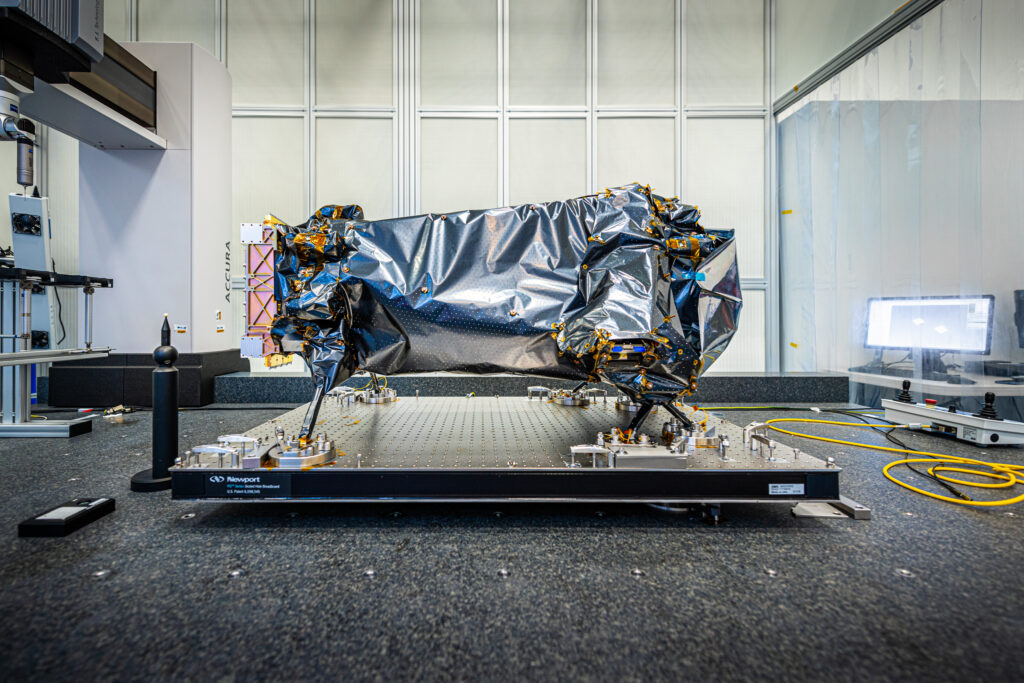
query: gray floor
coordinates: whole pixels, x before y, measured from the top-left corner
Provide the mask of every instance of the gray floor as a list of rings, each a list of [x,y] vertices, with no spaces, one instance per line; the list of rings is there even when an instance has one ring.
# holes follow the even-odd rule
[[[795,519],[785,506],[732,506],[719,526],[638,506],[440,506],[272,504],[207,505],[171,501],[168,494],[128,493],[128,477],[149,464],[150,414],[142,413],[121,424],[100,423],[93,434],[66,440],[8,440],[0,443],[4,553],[0,561],[1,665],[5,680],[268,679],[723,679],[948,680],[1023,678],[1024,590],[1019,568],[1024,560],[1024,509],[973,510],[926,500],[882,479],[883,453],[784,438],[814,455],[837,457],[847,494],[873,508],[874,521]],[[18,539],[16,522],[71,497],[116,496],[118,511],[65,539]],[[184,444],[205,441],[220,433],[250,428],[282,410],[194,410],[180,414]],[[922,434],[905,438],[920,447],[967,454],[981,452]],[[989,451],[991,459],[1024,463],[1024,449]],[[766,413],[729,413],[740,423]],[[827,433],[873,438],[841,428]]]

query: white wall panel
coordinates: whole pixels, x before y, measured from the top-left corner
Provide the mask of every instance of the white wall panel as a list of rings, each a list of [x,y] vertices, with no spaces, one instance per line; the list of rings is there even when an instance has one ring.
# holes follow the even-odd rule
[[[904,99],[911,99],[910,70],[903,67],[908,57],[912,57],[910,46],[910,32],[905,29],[894,36],[876,48],[878,81],[877,87],[879,100],[884,101],[890,101]],[[798,109],[792,106],[786,109],[786,113],[793,113]],[[812,95],[819,92],[820,88],[808,94]]]
[[[129,12],[130,0],[105,0],[103,9],[104,15],[104,33],[117,41],[122,42],[129,40]]]
[[[740,276],[747,278],[764,277],[765,230],[764,173],[764,125],[761,119],[708,119],[694,118],[686,122],[686,187],[683,200],[700,208],[702,226],[713,229],[732,229],[736,231]]]
[[[687,0],[685,20],[686,42],[686,105],[763,105],[764,98],[764,0]]]
[[[1024,179],[1024,91],[1013,90],[1024,72],[1024,44],[1020,40],[1024,11],[1007,0],[946,0],[798,102],[780,129],[780,183],[790,197],[785,208],[798,209],[782,226],[782,299],[785,339],[800,343],[793,352],[785,344],[786,367],[842,371],[869,360],[875,352],[864,347],[866,299],[877,296],[944,296],[990,294],[996,298],[990,358],[1017,362],[1024,357],[1013,320],[1013,291],[1021,286],[1019,249]],[[866,259],[856,256],[861,244],[886,244]],[[884,360],[897,363],[905,351],[893,348]],[[943,360],[949,365],[969,358],[948,353]]]
[[[676,131],[674,118],[604,118],[597,121],[597,189],[618,186],[637,181],[643,184],[650,184],[653,191],[664,196],[678,195],[675,174]]]
[[[261,222],[265,214],[271,213],[291,225],[305,220],[303,132],[302,118],[252,117],[237,117],[233,118],[233,187],[232,218],[235,240],[239,239],[238,224],[242,222]]]
[[[598,105],[628,106],[673,105],[675,101],[676,63],[675,40],[675,0],[646,0],[639,2],[628,0],[601,0],[598,4]]]
[[[390,119],[374,118],[319,118],[316,122],[316,207],[332,204],[359,204],[367,219],[380,219],[394,216],[393,171],[393,124]]]
[[[127,40],[131,6],[137,6],[138,40],[194,41],[212,53],[220,49],[233,77],[233,104],[248,110],[297,107],[294,117],[235,116],[233,221],[258,220],[269,210],[289,222],[303,221],[312,203],[355,202],[372,218],[394,214],[399,193],[403,209],[445,211],[559,199],[636,180],[648,183],[662,195],[682,194],[680,166],[685,163],[698,194],[685,194],[711,217],[743,232],[732,204],[723,215],[715,192],[722,182],[736,183],[735,171],[753,171],[745,134],[737,148],[731,128],[719,146],[697,139],[679,104],[691,106],[742,106],[763,104],[763,0],[400,0],[412,11],[399,26],[392,0],[107,0],[107,33]],[[309,111],[308,107],[396,107],[393,118],[362,118]],[[733,197],[747,206],[763,200],[763,155],[756,171]],[[762,256],[748,254],[750,240],[741,233],[741,272],[745,277],[762,276]],[[396,71],[396,32],[414,50]],[[591,106],[586,118],[559,118],[558,108]],[[708,173],[707,155],[718,165],[705,188],[699,175]],[[552,108],[526,119],[515,107]],[[763,249],[763,214],[757,220],[758,249]],[[412,101],[394,98],[407,82]],[[451,110],[418,116],[415,107]],[[588,101],[588,78],[594,76],[595,100]],[[500,91],[503,75],[508,89],[503,103]],[[416,74],[400,71],[415,63]],[[726,160],[735,150],[743,160]],[[667,109],[663,118],[649,109]],[[691,134],[680,138],[680,124]],[[494,110],[481,118],[480,107]]]
[[[52,231],[51,256],[58,272],[74,274],[79,273],[79,141],[53,129],[47,129],[45,137],[47,178],[47,186],[42,189],[49,198],[49,211]],[[58,313],[63,324],[64,341],[58,345],[62,348],[73,348],[78,346],[77,323],[78,300],[81,296],[79,290],[63,289],[58,292],[61,302]],[[55,342],[59,342],[62,334],[61,325],[57,322]],[[100,292],[96,301],[97,305],[103,305]],[[103,277],[105,273],[86,273],[84,274]],[[37,169],[37,183],[39,183],[39,173]]]
[[[514,119],[509,122],[509,193],[509,201],[513,204],[550,201],[584,195],[587,190],[586,146],[587,142],[586,121],[582,119]]]
[[[218,23],[217,18],[217,0],[138,0],[138,40],[143,41],[170,42],[192,42],[198,44],[213,55],[217,54]]]
[[[1024,3],[1019,0],[999,0],[995,2],[984,2],[982,16],[981,51],[981,70],[984,76],[981,80],[982,98],[992,100],[1024,100],[1024,14]]]
[[[393,104],[393,56],[394,30],[393,3],[385,0],[348,0],[344,2],[320,2],[316,4],[315,76],[317,104],[325,106],[389,106]]]
[[[512,105],[539,105],[558,106],[586,104],[587,1],[583,0],[517,0],[509,4],[509,95]]]
[[[1024,133],[1024,96],[1018,96],[1015,101],[986,102],[982,104],[981,130],[997,133],[981,135],[981,196],[982,218],[979,262],[985,264],[984,268],[974,268],[974,277],[982,278],[975,291],[996,294],[995,324],[993,329],[992,348],[994,357],[1024,359],[1024,348],[1019,344],[1016,327],[1013,323],[1015,312],[1012,289],[1024,289],[1019,247],[1008,247],[1020,244],[1024,211]],[[962,256],[966,267],[977,266]]]
[[[765,292],[758,290],[743,291],[743,305],[736,333],[725,350],[709,370],[708,374],[731,372],[765,372],[765,337],[766,333],[765,320]]]
[[[232,121],[232,273],[239,277],[244,271],[243,254],[238,225],[243,222],[261,222],[265,214],[271,213],[292,225],[306,219],[305,213],[303,133],[304,127],[302,118],[250,117],[236,117]],[[244,313],[242,292],[235,290],[232,294],[231,330],[233,339],[242,334]]]
[[[906,0],[776,0],[776,79],[774,99],[784,94],[894,12]]]
[[[237,106],[272,105],[301,105],[304,100],[304,82],[302,78],[305,49],[304,45],[303,0],[227,0],[227,64],[232,77],[233,104]]]
[[[497,105],[498,57],[497,29],[498,28],[497,2],[477,0],[420,0],[420,104],[424,106],[440,106]]]
[[[972,81],[969,61],[962,58],[961,33],[961,2],[944,3],[915,22],[918,26],[923,56],[921,67],[921,90],[914,94],[914,99],[932,100],[949,99],[959,99],[961,91],[961,78],[965,86]],[[840,87],[844,99],[857,101],[872,99],[859,92],[848,83],[841,81]],[[855,70],[866,61],[862,58],[846,69],[841,76]]]
[[[482,209],[491,208],[498,205],[498,164],[497,155],[499,127],[497,119],[465,119],[425,118],[420,123],[420,211],[437,213],[467,209]]]

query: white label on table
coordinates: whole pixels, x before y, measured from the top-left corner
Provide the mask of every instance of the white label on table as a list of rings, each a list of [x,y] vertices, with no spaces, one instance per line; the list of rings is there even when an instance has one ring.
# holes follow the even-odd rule
[[[805,491],[805,488],[804,484],[786,484],[779,483],[775,484],[769,484],[769,495],[804,495]]]
[[[78,512],[80,512],[85,508],[81,507],[60,507],[38,516],[37,519],[44,520],[57,520],[66,519]]]

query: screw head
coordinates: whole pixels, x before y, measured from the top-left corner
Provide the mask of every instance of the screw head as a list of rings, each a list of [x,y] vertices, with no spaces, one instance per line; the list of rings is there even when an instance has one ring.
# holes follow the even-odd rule
[[[903,577],[908,578],[914,577],[916,575],[911,571],[904,568],[899,568],[896,570],[896,574]]]
[[[646,574],[645,570],[639,568],[635,568],[631,570],[631,575],[632,575],[636,577],[642,577],[646,575]]]
[[[365,570],[364,569],[363,575],[364,577],[373,579],[376,575],[375,569],[369,568]]]
[[[196,513],[191,512],[180,515],[180,519],[185,520],[191,519],[195,517],[196,517]]]
[[[92,577],[98,580],[103,580],[108,578],[113,574],[112,570],[108,569],[103,569],[96,571],[92,572]]]
[[[497,575],[501,578],[506,578],[510,575],[510,571],[504,568],[500,568],[497,572]]]
[[[769,568],[764,568],[764,572],[767,576],[772,577],[776,577],[778,573],[777,570]]]
[[[244,570],[238,568],[234,568],[227,573],[230,578],[240,578],[245,574]]]

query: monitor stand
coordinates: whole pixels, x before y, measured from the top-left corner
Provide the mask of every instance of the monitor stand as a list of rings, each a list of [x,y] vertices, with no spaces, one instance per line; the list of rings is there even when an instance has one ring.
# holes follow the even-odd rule
[[[927,349],[922,349],[915,352],[915,356],[919,356],[920,360],[921,374],[922,379],[941,381],[946,381],[949,377],[947,369],[941,357],[941,352]]]
[[[941,375],[945,380],[946,372],[946,365],[942,360],[942,353],[939,351],[934,351],[930,349],[921,349],[913,355],[920,355],[921,359],[921,375],[926,379],[932,379],[929,375]]]
[[[867,363],[858,366],[850,367],[848,371],[855,372],[859,372],[877,374],[882,374],[885,368],[883,360],[884,349],[877,349],[873,359]]]

